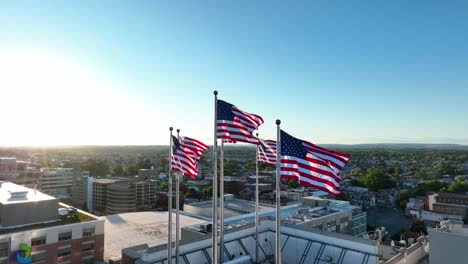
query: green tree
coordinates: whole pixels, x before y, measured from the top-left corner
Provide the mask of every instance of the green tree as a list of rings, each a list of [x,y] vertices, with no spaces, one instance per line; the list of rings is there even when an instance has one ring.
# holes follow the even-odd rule
[[[212,197],[213,189],[213,187],[211,186],[209,186],[201,190],[202,194],[205,199],[208,198]]]
[[[406,189],[405,188],[396,198],[396,205],[401,209],[405,209],[406,207],[407,202],[409,201],[410,195],[410,191]]]
[[[180,182],[179,187],[180,192],[183,193],[187,193],[189,189],[186,183],[184,182]]]
[[[437,180],[432,180],[428,181],[425,181],[418,184],[414,191],[415,195],[423,196],[424,195],[428,192],[436,192],[440,191],[448,186],[446,183],[441,182]]]
[[[429,170],[427,167],[423,167],[419,168],[420,169],[416,171],[415,176],[415,177],[419,178],[423,180],[433,180],[437,179],[437,176],[431,172]]]
[[[202,193],[192,188],[190,188],[185,194],[185,198],[191,198],[198,199],[202,198]]]
[[[378,170],[374,169],[368,169],[366,175],[362,177],[361,178],[360,180],[363,185],[368,188],[372,191],[376,191],[381,189],[385,189],[395,187],[395,181],[388,175]]]
[[[447,191],[453,193],[463,194],[467,192],[468,192],[468,182],[463,180],[463,178],[459,177],[455,177],[454,181],[448,186]]]
[[[100,160],[93,160],[91,159],[86,161],[81,165],[81,169],[89,171],[91,177],[92,176],[104,176],[108,174],[109,174],[110,168],[109,170],[109,166],[106,161]]]
[[[167,182],[162,182],[160,185],[160,190],[163,191],[168,191],[169,189],[168,185],[169,186]]]
[[[427,231],[426,225],[423,220],[417,219],[415,221],[414,219],[411,225],[410,230],[412,232],[418,233],[422,233],[426,235],[428,234]]]
[[[364,187],[364,185],[357,179],[351,179],[349,183],[350,186]]]
[[[120,176],[124,175],[124,170],[122,166],[123,165],[117,164],[119,165],[114,166],[112,170],[112,175],[116,176]]]
[[[290,179],[289,181],[288,179],[288,185],[289,187],[294,189],[298,187],[299,185],[297,180]]]

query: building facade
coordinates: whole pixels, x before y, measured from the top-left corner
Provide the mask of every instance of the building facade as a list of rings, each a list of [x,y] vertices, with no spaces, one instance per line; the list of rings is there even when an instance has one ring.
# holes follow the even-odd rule
[[[0,264],[15,264],[24,263],[47,264],[59,264],[92,263],[103,260],[104,246],[104,221],[93,215],[61,203],[56,198],[32,189],[6,182],[1,182],[0,190]]]

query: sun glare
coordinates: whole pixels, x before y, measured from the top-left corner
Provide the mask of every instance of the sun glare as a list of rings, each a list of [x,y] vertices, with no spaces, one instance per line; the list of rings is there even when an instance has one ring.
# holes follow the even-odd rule
[[[0,52],[0,91],[1,102],[0,107],[3,124],[8,124],[8,128],[0,130],[0,145],[68,145],[91,144],[106,144],[114,142],[118,133],[110,133],[111,128],[120,123],[122,119],[131,119],[134,113],[126,107],[126,101],[113,91],[108,82],[103,82],[94,71],[83,69],[83,65],[72,59],[42,51],[9,51],[4,53]],[[125,125],[120,132],[125,132]]]

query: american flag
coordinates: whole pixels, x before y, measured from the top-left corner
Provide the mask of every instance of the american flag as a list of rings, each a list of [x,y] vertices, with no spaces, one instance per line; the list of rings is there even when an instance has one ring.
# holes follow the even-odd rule
[[[274,140],[267,140],[259,139],[260,143],[258,150],[258,161],[262,163],[267,164],[276,165],[277,161],[276,156],[277,146],[277,142]]]
[[[298,180],[301,185],[312,187],[336,195],[341,195],[340,184],[341,181],[339,173],[349,159],[351,155],[325,149],[309,142],[298,139],[281,130],[280,134],[281,146],[281,159],[280,163],[281,169],[281,178],[294,179]]]
[[[171,160],[172,170],[181,172],[185,176],[195,178],[199,172],[196,166],[201,156],[203,150],[208,149],[208,146],[201,142],[192,138],[185,137],[180,141],[177,137],[173,136],[172,138],[173,142],[173,148]]]
[[[221,100],[217,100],[217,138],[220,138],[224,140],[231,140],[233,143],[238,142],[243,142],[248,143],[259,144],[257,138],[253,135],[253,131],[258,129],[259,126],[264,123],[263,118],[255,114],[248,113],[239,109],[235,106],[231,104]]]

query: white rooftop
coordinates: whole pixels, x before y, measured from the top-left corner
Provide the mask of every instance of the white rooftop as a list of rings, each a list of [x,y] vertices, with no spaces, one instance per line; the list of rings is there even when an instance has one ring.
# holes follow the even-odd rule
[[[33,202],[56,199],[49,195],[43,193],[39,191],[35,190],[19,185],[9,182],[4,182],[0,181],[0,204],[9,204],[18,203]]]
[[[104,260],[116,257],[120,257],[122,249],[147,243],[149,247],[165,244],[167,244],[168,228],[168,212],[136,212],[132,213],[128,213],[106,216],[99,218],[105,220],[105,243]],[[204,223],[207,221],[184,215],[180,215],[180,228]],[[173,212],[173,241],[175,241],[175,215]]]

